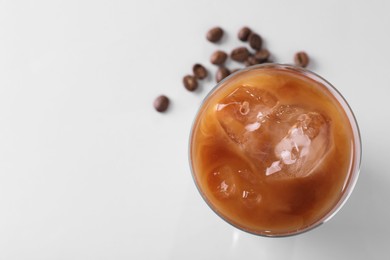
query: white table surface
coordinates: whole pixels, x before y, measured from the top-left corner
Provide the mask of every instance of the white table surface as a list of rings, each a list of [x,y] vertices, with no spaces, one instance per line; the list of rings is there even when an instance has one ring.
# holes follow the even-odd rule
[[[34,259],[287,259],[388,259],[390,252],[390,157],[389,153],[390,55],[390,1],[341,1],[337,0],[317,1],[245,1],[184,1],[180,0],[128,1],[34,1],[2,0],[0,4],[0,260]],[[314,60],[310,68],[332,82],[348,100],[357,117],[363,139],[363,158],[360,178],[352,195],[342,210],[328,223],[303,235],[277,239],[258,237],[236,230],[216,216],[202,200],[191,178],[187,159],[188,139],[191,124],[200,102],[213,85],[213,80],[206,81],[196,93],[189,93],[182,86],[182,77],[190,72],[193,64],[199,61],[214,71],[208,61],[210,53],[217,48],[228,50],[240,44],[235,35],[242,25],[248,25],[261,34],[278,62],[290,62],[295,51],[306,50]],[[228,33],[222,44],[214,45],[205,40],[205,33],[212,25],[221,25]],[[151,104],[159,93],[166,93],[173,101],[167,114],[156,113]]]

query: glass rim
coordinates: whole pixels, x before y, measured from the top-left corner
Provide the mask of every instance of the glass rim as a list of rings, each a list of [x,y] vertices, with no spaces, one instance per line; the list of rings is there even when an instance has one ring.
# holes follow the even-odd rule
[[[232,226],[240,230],[257,236],[266,237],[286,237],[298,235],[307,232],[316,228],[327,222],[337,214],[344,205],[352,193],[356,185],[360,172],[362,156],[362,146],[360,130],[355,116],[349,104],[344,97],[332,84],[322,77],[314,72],[304,68],[286,64],[272,63],[263,63],[265,64],[254,65],[240,70],[231,74],[216,84],[203,99],[197,110],[191,126],[188,148],[188,156],[192,178],[199,193],[210,209],[221,219]],[[218,212],[209,200],[202,190],[196,178],[194,168],[193,170],[192,149],[192,143],[195,127],[202,109],[210,96],[226,82],[242,73],[259,69],[276,69],[297,72],[307,77],[324,86],[339,103],[346,114],[352,130],[353,140],[353,154],[351,157],[350,176],[344,184],[345,190],[339,199],[326,214],[315,222],[303,228],[289,232],[272,233],[268,233],[265,231],[261,233],[246,229],[237,225]]]

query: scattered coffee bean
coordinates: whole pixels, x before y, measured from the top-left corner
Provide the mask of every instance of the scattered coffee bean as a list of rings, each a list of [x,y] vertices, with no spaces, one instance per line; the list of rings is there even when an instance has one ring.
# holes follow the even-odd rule
[[[203,79],[207,77],[208,76],[208,72],[204,66],[200,64],[196,64],[193,66],[193,70],[194,76],[198,79]]]
[[[221,51],[215,51],[211,56],[210,61],[212,64],[217,65],[221,65],[225,62],[227,58],[227,54],[225,52]]]
[[[211,42],[215,43],[219,41],[222,37],[224,33],[223,29],[219,27],[215,27],[211,29],[207,32],[206,38]]]
[[[260,64],[260,63],[256,58],[255,56],[252,56],[248,57],[248,58],[245,63],[246,66],[250,66],[258,64]]]
[[[230,55],[232,59],[239,62],[243,62],[248,58],[250,54],[247,48],[245,47],[240,47],[233,49],[233,50]]]
[[[169,98],[164,95],[159,95],[155,100],[153,104],[155,109],[159,112],[163,112],[166,111],[169,105]]]
[[[191,75],[188,75],[183,78],[183,83],[186,89],[190,91],[194,91],[198,87],[198,83],[195,77]]]
[[[267,62],[273,62],[270,59],[270,53],[267,49],[262,49],[263,41],[260,35],[253,32],[250,28],[245,26],[238,31],[238,39],[244,42],[248,41],[249,45],[255,52],[253,55],[247,47],[238,47],[232,50],[230,54],[231,59],[238,62],[243,62],[246,67]],[[219,82],[231,74],[237,72],[242,69],[238,68],[231,71],[225,67],[225,63],[228,57],[227,53],[218,49],[211,55],[210,60],[211,63],[218,66],[218,69],[215,75],[216,82]],[[186,89],[190,91],[195,91],[198,87],[198,80],[207,78],[209,71],[201,64],[198,63],[193,65],[193,75],[188,75],[183,78],[183,83]],[[224,34],[222,27],[215,27],[208,30],[206,37],[208,41],[215,43],[221,40]],[[309,63],[309,56],[304,52],[302,51],[295,54],[294,61],[297,66],[306,67]],[[157,111],[161,112],[166,110],[170,100],[165,96],[160,96],[154,101],[154,106]]]
[[[260,62],[258,63],[263,63],[267,61],[268,61],[268,60],[270,56],[270,52],[268,50],[264,49],[261,50],[256,52],[254,57]]]
[[[307,67],[309,63],[309,57],[306,52],[301,51],[301,52],[296,53],[294,57],[294,61],[297,66],[303,67]]]
[[[249,45],[255,50],[261,50],[262,44],[262,39],[259,35],[255,33],[251,33],[249,36],[248,41],[249,41]]]
[[[216,73],[216,79],[217,83],[219,82],[231,74],[229,70],[227,68],[223,67],[219,67]]]
[[[241,41],[245,42],[247,41],[250,34],[251,34],[251,30],[247,27],[243,27],[243,29],[242,27],[238,33],[238,37]]]

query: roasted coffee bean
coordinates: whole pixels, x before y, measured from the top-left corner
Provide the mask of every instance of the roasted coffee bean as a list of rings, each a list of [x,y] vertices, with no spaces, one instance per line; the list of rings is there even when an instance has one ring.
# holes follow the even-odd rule
[[[211,56],[210,61],[212,64],[217,65],[221,65],[225,62],[227,58],[227,54],[225,52],[221,51],[215,51]]]
[[[255,33],[251,33],[249,36],[248,41],[249,41],[249,45],[255,50],[261,50],[262,44],[262,39],[259,35]]]
[[[216,73],[216,79],[217,83],[219,82],[231,74],[229,70],[227,68],[223,67],[219,67]]]
[[[208,73],[208,72],[204,66],[200,64],[195,64],[193,67],[193,72],[195,77],[199,79],[203,79],[207,77]]]
[[[168,98],[164,95],[160,95],[155,99],[153,104],[155,109],[159,112],[163,112],[167,110],[168,107],[170,102]]]
[[[191,75],[186,75],[183,79],[183,83],[186,89],[190,91],[194,91],[198,87],[198,83],[195,77]]]
[[[264,49],[261,50],[256,52],[254,56],[259,62],[259,63],[263,63],[267,61],[268,61],[268,60],[270,56],[270,52],[268,50]]]
[[[301,51],[301,52],[296,53],[294,57],[294,61],[297,66],[303,67],[307,67],[309,63],[310,60],[309,57],[306,52]]]
[[[238,37],[241,41],[245,42],[247,41],[250,34],[251,34],[251,30],[247,27],[243,27],[243,29],[242,27],[238,33]]]
[[[233,49],[233,50],[230,55],[232,59],[239,62],[243,62],[248,58],[250,54],[247,48],[245,47],[240,47]]]
[[[222,37],[224,33],[223,29],[219,27],[215,27],[211,29],[207,32],[206,38],[211,42],[215,43],[219,41]]]
[[[256,56],[252,56],[248,57],[245,64],[246,66],[250,66],[258,64],[260,64],[260,62],[254,57]]]

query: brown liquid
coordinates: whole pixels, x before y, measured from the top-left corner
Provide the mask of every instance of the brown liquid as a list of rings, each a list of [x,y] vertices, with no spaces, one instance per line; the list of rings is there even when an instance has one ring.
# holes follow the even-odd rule
[[[228,80],[208,97],[200,111],[194,125],[191,143],[191,157],[194,176],[200,192],[212,208],[221,216],[237,227],[258,234],[276,235],[293,233],[316,224],[336,206],[342,196],[349,181],[353,154],[353,133],[347,116],[340,104],[327,88],[320,83],[298,72],[273,68],[264,68],[242,72]]]

